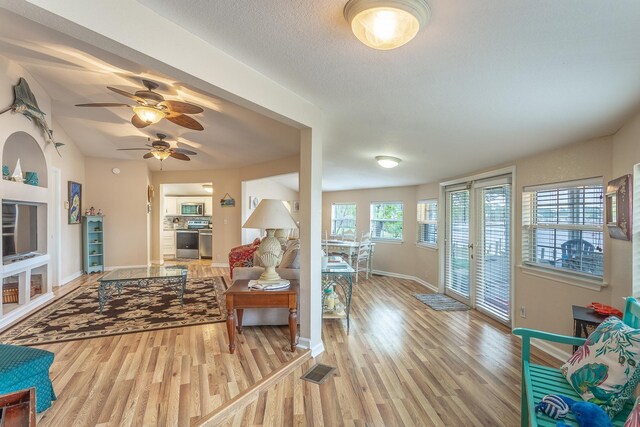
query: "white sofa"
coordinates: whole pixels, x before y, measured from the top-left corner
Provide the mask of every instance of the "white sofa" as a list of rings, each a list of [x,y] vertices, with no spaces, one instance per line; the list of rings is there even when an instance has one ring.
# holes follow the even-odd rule
[[[243,317],[243,326],[270,325],[288,325],[289,310],[285,308],[269,308],[267,309],[245,309]],[[235,267],[233,274],[233,283],[237,280],[251,280],[258,279],[260,275],[265,269],[262,267]],[[276,272],[284,279],[289,280],[299,280],[300,276],[300,270],[291,268],[276,268]],[[298,300],[298,310],[300,305]]]

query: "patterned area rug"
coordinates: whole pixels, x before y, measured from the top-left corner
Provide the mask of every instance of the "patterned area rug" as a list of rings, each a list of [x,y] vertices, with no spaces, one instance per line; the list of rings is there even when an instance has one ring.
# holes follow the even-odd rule
[[[140,289],[134,285],[124,286],[121,296],[115,295],[105,306],[101,315],[98,305],[98,283],[79,287],[23,321],[0,336],[0,343],[23,345],[31,345],[114,335],[201,324],[221,322],[226,320],[226,311],[223,294],[227,287],[223,276],[197,279],[188,279],[182,307],[174,291],[161,285],[154,285],[149,289]]]
[[[415,297],[420,301],[427,305],[431,308],[437,311],[462,311],[469,310],[470,307],[450,297],[443,294],[415,294]]]

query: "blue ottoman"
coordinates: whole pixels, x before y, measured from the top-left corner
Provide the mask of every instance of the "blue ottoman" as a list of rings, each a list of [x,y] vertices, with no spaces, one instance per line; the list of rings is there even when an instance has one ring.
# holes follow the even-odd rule
[[[49,370],[54,358],[54,354],[48,351],[28,347],[11,345],[0,344],[0,395],[9,393],[33,387],[36,389],[36,412],[40,413],[50,407],[52,403],[56,398],[49,375]]]

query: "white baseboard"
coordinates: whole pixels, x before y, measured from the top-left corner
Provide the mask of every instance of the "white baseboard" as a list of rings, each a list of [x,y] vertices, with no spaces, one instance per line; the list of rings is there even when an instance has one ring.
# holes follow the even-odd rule
[[[378,270],[372,270],[372,274],[376,274],[391,277],[411,280],[416,282],[422,285],[435,292],[438,292],[438,287],[424,280],[414,276],[397,273]]]
[[[146,264],[142,264],[140,265],[130,265],[118,266],[114,266],[104,267],[104,271],[111,271],[116,269],[127,268],[145,268],[149,266]]]
[[[324,346],[322,341],[321,341],[312,348],[311,346],[310,339],[303,337],[299,337],[297,348],[309,349],[311,350],[311,354],[312,358],[317,356],[325,351]]]
[[[164,263],[164,259],[160,259],[162,260],[151,260],[150,263],[152,264],[156,264],[163,265]]]
[[[58,286],[62,286],[67,284],[72,281],[82,276],[83,272],[82,270],[79,271],[74,273],[62,279]]]
[[[229,265],[228,263],[212,262],[211,266],[214,267],[229,267]]]
[[[531,339],[531,345],[548,354],[562,361],[566,361],[571,355],[570,353],[562,350],[556,347],[545,341],[540,340],[536,339]]]

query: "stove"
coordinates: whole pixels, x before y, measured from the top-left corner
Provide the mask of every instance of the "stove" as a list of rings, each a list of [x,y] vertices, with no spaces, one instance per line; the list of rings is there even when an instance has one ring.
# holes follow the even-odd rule
[[[188,220],[187,223],[187,229],[202,229],[209,228],[209,220]]]

